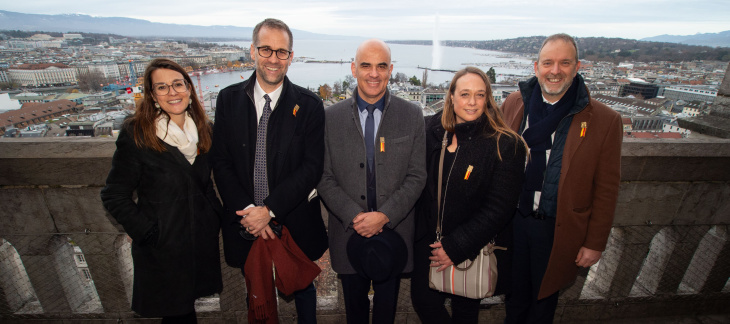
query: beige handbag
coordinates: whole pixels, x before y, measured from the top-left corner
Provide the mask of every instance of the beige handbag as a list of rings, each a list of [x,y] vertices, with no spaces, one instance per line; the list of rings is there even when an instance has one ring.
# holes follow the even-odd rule
[[[429,284],[430,288],[447,293],[474,299],[482,299],[493,295],[496,287],[497,279],[497,261],[493,251],[497,249],[507,250],[503,247],[494,246],[494,240],[483,247],[478,255],[473,261],[466,260],[458,265],[451,265],[441,272],[437,272],[438,267],[430,267],[429,280]],[[445,132],[444,136],[439,164],[438,184],[437,195],[438,202],[436,235],[437,233],[437,242],[441,241],[441,234],[443,221],[441,203],[441,195],[443,168],[443,163],[446,145],[448,141],[448,132]]]

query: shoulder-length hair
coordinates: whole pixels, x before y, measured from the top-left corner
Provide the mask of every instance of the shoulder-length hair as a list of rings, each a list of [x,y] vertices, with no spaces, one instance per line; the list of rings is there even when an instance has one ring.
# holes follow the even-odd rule
[[[155,151],[161,152],[166,150],[162,141],[156,136],[156,119],[162,114],[167,115],[169,123],[170,117],[163,109],[156,108],[153,96],[152,73],[158,69],[168,69],[181,73],[185,81],[189,85],[190,105],[186,110],[190,115],[195,123],[197,128],[199,140],[197,146],[200,153],[205,153],[210,149],[212,140],[211,135],[211,127],[202,105],[199,101],[192,80],[186,71],[178,64],[171,60],[163,58],[158,58],[150,62],[146,68],[143,78],[143,98],[137,102],[136,113],[130,120],[134,123],[134,140],[136,145],[141,148],[149,148]]]
[[[469,73],[477,75],[483,80],[486,86],[486,95],[487,95],[484,112],[487,122],[483,130],[483,134],[487,136],[496,136],[497,144],[502,135],[508,136],[522,142],[527,147],[521,136],[509,128],[504,121],[501,110],[497,108],[496,102],[493,96],[489,77],[480,69],[472,66],[468,66],[456,72],[449,86],[445,99],[443,111],[441,118],[442,126],[449,132],[454,132],[457,123],[454,108],[453,97],[455,94],[457,80]],[[501,152],[498,151],[498,156],[501,161]]]

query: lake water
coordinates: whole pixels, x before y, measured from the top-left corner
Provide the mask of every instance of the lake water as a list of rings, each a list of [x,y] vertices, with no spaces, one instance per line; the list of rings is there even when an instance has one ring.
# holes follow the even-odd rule
[[[468,65],[475,65],[486,71],[491,67],[495,68],[499,81],[506,75],[516,75],[527,76],[533,73],[530,59],[513,54],[467,48],[442,47],[434,54],[434,46],[390,44],[394,68],[393,75],[399,72],[405,74],[409,77],[416,76],[420,81],[424,70],[418,67],[426,67],[439,69],[458,70]],[[308,58],[314,60],[342,61],[348,62],[343,64],[294,62],[289,68],[287,75],[292,82],[301,86],[315,89],[324,84],[332,85],[337,81],[342,81],[347,75],[351,75],[350,63],[361,40],[301,40],[294,43],[294,58]],[[231,84],[242,81],[250,76],[253,71],[243,71],[201,75],[201,85],[204,90],[212,91],[219,90]],[[453,72],[428,71],[428,84],[441,84],[450,82],[453,76]],[[250,47],[250,42],[230,42],[226,44],[238,45],[246,49]]]

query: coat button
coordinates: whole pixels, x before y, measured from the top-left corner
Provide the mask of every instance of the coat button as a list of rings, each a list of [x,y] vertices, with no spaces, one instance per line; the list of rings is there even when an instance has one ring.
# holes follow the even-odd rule
[[[362,194],[360,198],[362,199],[360,200],[364,200],[367,198],[363,195]]]
[[[364,168],[365,164],[364,166],[364,163],[360,163],[360,168]]]

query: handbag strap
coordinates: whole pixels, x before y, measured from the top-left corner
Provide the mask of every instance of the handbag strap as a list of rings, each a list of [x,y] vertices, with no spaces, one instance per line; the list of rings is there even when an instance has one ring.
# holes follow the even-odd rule
[[[440,241],[442,232],[442,223],[441,206],[442,202],[441,198],[442,190],[443,168],[444,159],[446,147],[448,142],[448,131],[445,131],[444,134],[440,155],[438,172],[437,199],[437,213],[436,236],[436,241]]]
[[[442,202],[441,198],[442,192],[443,166],[446,148],[448,141],[448,132],[445,131],[442,144],[439,161],[437,187],[437,213],[436,236],[436,241],[440,243],[442,232]],[[494,237],[491,242],[484,247],[480,252],[487,256],[491,255],[495,249],[507,250],[507,248],[495,245]],[[474,262],[470,262],[464,269],[455,264],[453,266],[455,269],[463,271],[468,270]]]

